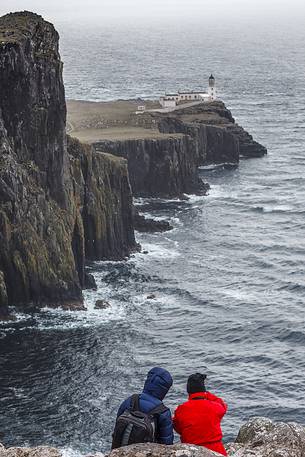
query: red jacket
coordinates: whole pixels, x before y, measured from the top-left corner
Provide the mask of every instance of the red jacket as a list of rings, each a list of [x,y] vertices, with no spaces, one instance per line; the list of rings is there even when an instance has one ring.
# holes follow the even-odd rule
[[[189,400],[178,406],[174,413],[173,422],[175,430],[181,437],[181,442],[186,443],[203,446],[216,451],[224,455],[227,455],[222,443],[222,433],[220,423],[227,410],[227,405],[222,399],[209,392],[198,392],[189,395]],[[194,399],[197,397],[204,397],[204,399]]]

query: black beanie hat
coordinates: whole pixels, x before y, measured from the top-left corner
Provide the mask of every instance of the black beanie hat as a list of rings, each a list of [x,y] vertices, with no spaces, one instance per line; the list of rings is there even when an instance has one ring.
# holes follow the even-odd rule
[[[205,384],[205,380],[207,376],[208,375],[197,373],[190,375],[187,382],[187,392],[190,394],[198,392],[204,392],[206,391]]]

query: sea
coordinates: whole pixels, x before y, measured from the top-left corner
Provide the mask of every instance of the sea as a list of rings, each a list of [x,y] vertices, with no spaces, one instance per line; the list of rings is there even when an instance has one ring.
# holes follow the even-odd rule
[[[143,250],[122,262],[96,262],[88,265],[98,284],[98,291],[84,291],[88,312],[67,312],[45,308],[41,312],[30,315],[19,314],[16,322],[0,324],[0,441],[7,445],[50,445],[62,448],[66,456],[78,456],[97,451],[108,452],[117,408],[126,396],[141,391],[147,371],[154,366],[164,367],[172,373],[174,383],[165,401],[172,410],[186,399],[186,379],[193,372],[207,373],[207,388],[224,399],[230,408],[222,423],[225,443],[235,438],[241,425],[253,416],[264,416],[276,421],[293,421],[305,423],[304,373],[305,369],[305,316],[304,307],[305,285],[305,155],[304,140],[305,58],[305,29],[294,24],[226,23],[195,22],[191,24],[131,23],[121,25],[70,23],[68,19],[57,24],[60,35],[67,98],[93,101],[138,98],[146,99],[155,98],[169,90],[206,88],[211,72],[216,79],[219,98],[224,101],[237,121],[269,150],[265,158],[242,160],[239,167],[228,169],[220,165],[200,168],[200,175],[211,187],[207,197],[189,196],[188,200],[137,199],[136,203],[146,215],[169,221],[174,227],[172,231],[154,234],[135,234]],[[106,310],[93,310],[96,299],[105,299],[112,305]]]

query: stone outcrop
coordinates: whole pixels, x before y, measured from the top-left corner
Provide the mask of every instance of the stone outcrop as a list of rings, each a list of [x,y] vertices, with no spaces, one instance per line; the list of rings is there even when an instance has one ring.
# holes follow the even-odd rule
[[[35,448],[24,448],[16,447],[5,449],[0,443],[0,457],[62,457],[62,453],[56,449],[51,447],[47,447],[43,446]]]
[[[152,131],[152,138],[138,139],[102,140],[94,143],[95,149],[124,157],[128,160],[128,166],[132,190],[136,196],[152,197],[179,197],[184,193],[204,194],[209,187],[198,178],[198,166],[214,163],[223,163],[238,164],[240,157],[261,157],[267,153],[266,148],[253,140],[252,136],[236,123],[231,113],[221,101],[210,103],[204,103],[190,107],[178,109],[172,112],[147,112],[140,116],[132,117],[131,123]],[[160,135],[156,137],[156,127]]]
[[[228,446],[228,453],[230,456],[241,457],[305,457],[305,426],[294,423],[284,423],[282,422],[274,423],[270,420],[265,418],[256,418],[248,421],[240,430],[235,443]]]
[[[150,218],[148,218],[144,215],[143,214],[139,214],[139,212],[135,211],[134,218],[134,227],[136,231],[143,232],[151,233],[158,232],[162,232],[169,231],[173,229],[173,227],[168,221],[164,220],[158,220]]]
[[[205,165],[211,163],[238,163],[240,156],[240,146],[236,137],[227,130],[223,128],[211,125],[207,125],[198,122],[188,123],[183,122],[181,119],[173,117],[162,117],[158,123],[159,130],[164,133],[181,133],[190,136],[193,140],[195,147],[196,166]]]
[[[162,197],[167,198],[180,196],[186,193],[200,193],[205,194],[208,187],[198,178],[197,161],[196,157],[197,153],[195,141],[188,135],[173,135],[172,137],[156,138],[152,139],[118,140],[105,140],[94,143],[94,146],[97,151],[102,151],[124,157],[128,160],[128,167],[131,186],[134,195],[145,197]]]
[[[84,284],[84,269],[86,256],[91,259],[107,259],[122,258],[136,247],[133,231],[133,218],[131,196],[126,163],[122,160],[103,154],[97,154],[90,148],[69,140],[68,149],[65,130],[66,110],[62,73],[62,65],[58,49],[58,35],[52,25],[35,14],[25,12],[6,15],[0,18],[0,314],[7,314],[7,305],[51,304],[79,305],[82,301],[82,288]]]
[[[127,161],[123,158],[104,153],[95,152],[90,145],[84,145],[77,140],[68,137],[68,149],[70,156],[71,165],[75,196],[79,207],[83,224],[86,259],[91,260],[120,260],[129,255],[131,250],[136,248],[133,226],[132,194],[130,188],[127,165]]]
[[[220,101],[216,101],[208,104],[202,104],[175,111],[171,113],[163,114],[159,113],[155,115],[159,124],[160,131],[167,133],[173,133],[177,132],[191,135],[196,141],[198,152],[199,164],[204,165],[208,163],[238,162],[240,156],[249,158],[254,157],[261,157],[267,153],[266,148],[254,140],[250,134],[235,122],[231,112],[226,107],[224,103]]]
[[[268,419],[264,418],[253,418],[241,427],[235,442],[226,446],[229,457],[305,457],[305,426],[294,423],[275,423]],[[220,454],[211,451],[203,447],[192,445],[179,443],[169,446],[151,443],[132,445],[113,450],[108,457],[211,457],[220,456]],[[42,447],[34,448],[13,448],[5,449],[0,443],[0,457],[60,457],[61,453],[57,450],[53,448]],[[88,455],[87,457],[104,457],[102,453]]]
[[[149,443],[145,444],[140,444],[128,446],[113,450],[110,454],[111,457],[211,457],[220,456],[220,454],[211,451],[203,447],[185,444],[175,444],[171,446],[162,445],[158,444]]]

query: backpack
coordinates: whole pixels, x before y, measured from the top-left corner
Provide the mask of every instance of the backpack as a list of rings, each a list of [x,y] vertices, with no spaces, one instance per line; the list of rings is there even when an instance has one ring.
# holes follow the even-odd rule
[[[139,404],[139,399],[140,395],[133,395],[131,398],[131,408],[126,410],[117,418],[113,434],[112,449],[117,448],[131,444],[151,442],[155,442],[157,437],[156,434],[156,416],[161,414],[168,410],[162,403],[147,413],[140,411]]]

